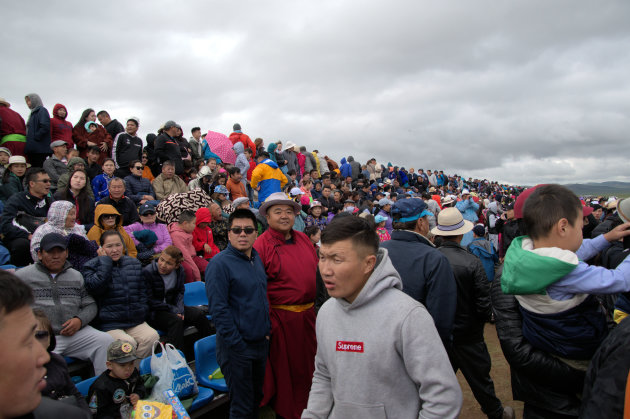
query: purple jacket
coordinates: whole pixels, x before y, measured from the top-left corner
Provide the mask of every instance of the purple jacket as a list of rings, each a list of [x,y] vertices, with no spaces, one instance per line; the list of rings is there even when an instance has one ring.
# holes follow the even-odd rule
[[[137,222],[130,225],[123,227],[132,239],[137,247],[139,243],[133,234],[133,232],[143,230],[151,230],[156,234],[158,238],[153,248],[155,254],[162,252],[166,247],[173,244],[169,233],[166,225],[157,223],[151,224],[144,224]]]

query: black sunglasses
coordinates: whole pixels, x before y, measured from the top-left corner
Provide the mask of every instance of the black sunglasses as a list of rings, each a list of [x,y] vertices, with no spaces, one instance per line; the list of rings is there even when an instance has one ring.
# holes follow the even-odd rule
[[[245,228],[239,227],[233,227],[230,229],[234,234],[239,235],[244,231],[246,235],[249,235],[255,232],[257,230],[253,227],[243,227]]]
[[[39,341],[48,339],[50,334],[49,335],[49,331],[45,330],[40,330],[35,332],[35,338]]]
[[[134,166],[134,169],[141,170],[143,170],[144,167],[142,166]]]

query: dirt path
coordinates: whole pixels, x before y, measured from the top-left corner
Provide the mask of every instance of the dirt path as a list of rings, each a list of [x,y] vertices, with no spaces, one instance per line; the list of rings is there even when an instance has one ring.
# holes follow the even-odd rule
[[[491,376],[494,382],[497,397],[502,401],[504,405],[509,405],[515,409],[517,419],[522,417],[523,402],[512,401],[512,396],[509,366],[503,355],[494,325],[490,324],[486,324],[485,331],[485,339],[492,361]],[[486,415],[481,410],[461,372],[458,372],[457,376],[463,392],[463,405],[460,416],[461,419],[485,419]]]

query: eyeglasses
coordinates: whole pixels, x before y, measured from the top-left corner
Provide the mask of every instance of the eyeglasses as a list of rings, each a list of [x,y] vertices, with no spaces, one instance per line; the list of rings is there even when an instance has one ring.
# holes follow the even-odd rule
[[[139,170],[143,170],[144,167],[142,166],[134,166],[134,169]]]
[[[239,227],[233,227],[229,230],[232,231],[234,234],[239,235],[244,231],[246,235],[249,235],[255,232],[257,230],[253,227],[243,227],[245,228]]]
[[[48,339],[50,335],[48,330],[39,330],[35,332],[35,336],[36,340],[40,341],[44,341]]]
[[[106,214],[102,216],[104,220],[105,219],[115,218],[118,216],[114,214]]]

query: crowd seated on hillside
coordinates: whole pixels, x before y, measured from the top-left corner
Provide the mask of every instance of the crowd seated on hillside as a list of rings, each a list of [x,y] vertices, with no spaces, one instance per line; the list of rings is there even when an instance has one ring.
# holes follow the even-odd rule
[[[397,266],[396,256],[404,258],[416,241],[445,254],[428,257],[436,266],[450,262],[448,234],[439,234],[441,219],[454,212],[460,216],[452,231],[463,232],[457,246],[479,260],[486,284],[477,298],[483,299],[484,313],[495,320],[505,356],[512,367],[514,398],[525,401],[530,417],[578,417],[579,411],[603,402],[593,386],[601,386],[596,365],[588,365],[609,329],[601,330],[595,348],[577,362],[538,345],[537,339],[551,322],[522,297],[501,292],[502,270],[524,235],[523,204],[532,189],[433,169],[403,167],[386,161],[389,155],[358,162],[351,156],[338,156],[335,150],[320,151],[317,144],[297,146],[292,140],[251,140],[237,122],[229,136],[191,126],[189,139],[180,125],[170,119],[143,140],[137,136],[141,118],[112,119],[107,111],[83,110],[75,126],[67,120],[68,110],[63,104],[55,104],[51,115],[37,94],[30,94],[26,101],[31,111],[26,120],[0,98],[0,263],[3,269],[13,270],[37,292],[35,304],[49,319],[48,326],[56,338],[50,349],[59,354],[91,361],[97,374],[105,369],[105,349],[116,338],[132,343],[140,357],[149,355],[153,342],[159,339],[182,346],[184,326],[195,325],[202,335],[210,335],[212,327],[201,311],[183,306],[184,284],[203,280],[209,261],[228,247],[228,216],[239,208],[254,212],[258,236],[269,229],[268,217],[258,211],[267,198],[280,191],[297,204],[293,230],[305,233],[315,250],[326,227],[335,216],[356,216],[370,220],[407,286],[402,265]],[[628,219],[617,197],[581,197],[580,240],[598,245],[585,253],[588,266],[622,270],[628,252],[619,236],[605,246],[600,243]],[[458,348],[456,329],[466,323],[452,301],[445,304],[429,285],[417,297],[434,317],[444,347]],[[622,272],[628,287],[610,287],[612,291],[590,292],[611,323],[620,323],[630,310],[630,278]],[[459,308],[464,302],[456,268],[448,268]],[[58,300],[49,277],[66,284],[74,291]],[[319,282],[316,309],[329,297]],[[489,417],[510,417],[499,403],[494,412]],[[533,378],[531,372],[545,370],[544,377],[559,373],[554,379]],[[627,378],[630,363],[624,361],[619,377]],[[577,397],[586,381],[585,400]],[[537,314],[521,315],[520,306]],[[437,166],[435,161],[423,161],[421,166]],[[428,279],[432,266],[422,266]]]

